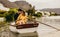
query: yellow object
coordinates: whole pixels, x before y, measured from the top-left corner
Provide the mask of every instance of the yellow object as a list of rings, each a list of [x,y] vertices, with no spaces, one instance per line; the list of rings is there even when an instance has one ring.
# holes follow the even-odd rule
[[[20,14],[17,19],[16,24],[25,24],[27,21],[27,16],[22,16],[24,15]]]

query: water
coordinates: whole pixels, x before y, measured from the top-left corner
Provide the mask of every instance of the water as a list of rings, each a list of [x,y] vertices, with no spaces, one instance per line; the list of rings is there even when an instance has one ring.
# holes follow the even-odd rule
[[[60,29],[60,16],[53,16],[49,17],[43,17],[39,19],[36,19],[39,21],[49,25],[55,27],[55,28]],[[53,28],[40,23],[40,25],[39,25],[37,30],[39,37],[45,36],[44,37],[48,35],[49,34],[52,34],[50,35],[55,34],[53,33],[57,32],[57,30]],[[50,36],[48,36],[48,37],[49,37]],[[51,37],[52,37],[53,36],[51,36]]]
[[[48,24],[57,28],[60,29],[60,16],[53,16],[49,17],[44,17],[42,18],[42,22]]]

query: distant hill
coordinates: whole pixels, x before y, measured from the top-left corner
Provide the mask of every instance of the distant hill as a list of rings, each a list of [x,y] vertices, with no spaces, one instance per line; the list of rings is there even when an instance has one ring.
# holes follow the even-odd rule
[[[3,6],[7,7],[8,8],[18,8],[18,6],[14,3],[11,2],[7,0],[0,0],[0,3],[4,5]]]
[[[11,2],[7,0],[0,0],[0,3],[4,4],[2,5],[8,8],[22,8],[27,10],[30,9],[30,4],[29,3],[25,1],[21,1]]]
[[[30,5],[28,2],[24,1],[15,1],[17,2],[13,2],[19,6],[19,8],[21,8],[27,10],[31,8],[29,5]]]
[[[39,11],[47,11],[52,12],[52,11],[58,14],[60,14],[60,8],[46,8]]]

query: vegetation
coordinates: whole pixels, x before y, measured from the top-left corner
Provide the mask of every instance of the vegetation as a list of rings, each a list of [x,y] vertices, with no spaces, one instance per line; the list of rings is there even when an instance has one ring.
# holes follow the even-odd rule
[[[39,17],[43,16],[42,15],[42,13],[38,12],[35,14],[34,15],[34,16]]]
[[[29,17],[35,16],[36,17],[41,17],[42,15],[43,14],[39,12],[35,13],[36,12],[35,7],[34,5],[33,7],[30,5],[32,8],[31,9],[27,11]]]
[[[17,9],[15,8],[12,9],[11,7],[9,11],[0,11],[0,17],[3,17],[7,20],[2,22],[1,20],[0,23],[0,30],[4,29],[3,28],[7,29],[5,28],[10,25],[9,24],[8,22],[14,21],[14,15],[17,11]]]
[[[50,16],[55,16],[58,15],[54,12],[50,12]]]
[[[29,10],[27,11],[28,15],[31,15],[31,17],[34,13],[35,15],[35,6],[34,6]]]
[[[7,11],[0,10],[0,17],[4,17],[5,16],[5,12]]]
[[[18,10],[14,8],[13,10],[12,8],[5,14],[6,22],[9,22],[14,21],[14,16],[17,11]]]

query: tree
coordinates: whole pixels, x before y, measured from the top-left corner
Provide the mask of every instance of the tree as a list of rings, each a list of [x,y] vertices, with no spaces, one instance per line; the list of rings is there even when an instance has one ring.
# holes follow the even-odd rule
[[[35,15],[35,6],[32,7],[31,5],[32,8],[27,11],[28,15],[29,17],[29,15],[33,16],[34,13]]]
[[[18,10],[16,8],[12,8],[7,12],[9,13],[6,13],[5,19],[6,17],[6,22],[9,22],[14,21],[14,16],[15,14]]]
[[[0,17],[4,17],[5,15],[4,14],[8,11],[0,10]]]

